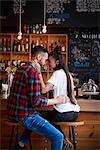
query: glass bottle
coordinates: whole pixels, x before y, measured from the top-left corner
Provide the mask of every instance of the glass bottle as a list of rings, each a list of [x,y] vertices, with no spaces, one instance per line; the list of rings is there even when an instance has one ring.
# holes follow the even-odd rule
[[[25,51],[25,47],[23,39],[21,42],[22,50],[23,53]]]
[[[19,40],[18,41],[18,52],[22,51],[21,50],[21,44]]]
[[[0,53],[3,49],[3,41],[0,37]]]
[[[3,41],[3,52],[6,52],[7,48],[5,47],[7,46],[6,43],[6,38],[4,38]]]
[[[11,42],[9,38],[7,40],[7,50],[10,51],[11,51]]]
[[[16,52],[17,50],[17,43],[15,39],[14,38],[13,47],[13,51]]]
[[[27,51],[28,53],[29,47],[28,38],[26,38],[25,47],[25,51]]]

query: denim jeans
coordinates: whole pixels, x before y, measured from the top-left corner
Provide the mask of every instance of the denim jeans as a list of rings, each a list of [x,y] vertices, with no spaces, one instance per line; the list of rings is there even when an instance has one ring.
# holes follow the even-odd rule
[[[53,117],[54,118],[48,117],[52,119],[52,120],[49,119],[51,121],[54,120],[55,121],[60,121],[64,122],[71,121],[76,121],[78,117],[79,113],[80,112],[75,112],[73,111],[61,113],[55,110],[53,111],[53,115],[54,113]],[[47,120],[48,120],[48,119],[47,119]]]
[[[62,150],[63,145],[63,141],[64,137],[62,133],[51,124],[45,119],[43,118],[39,115],[35,113],[32,116],[26,117],[24,121],[23,122],[24,127],[26,128],[22,136],[21,136],[19,140],[25,144],[27,143],[30,135],[31,131],[33,131],[40,134],[41,135],[47,137],[50,141],[51,139],[51,150]]]

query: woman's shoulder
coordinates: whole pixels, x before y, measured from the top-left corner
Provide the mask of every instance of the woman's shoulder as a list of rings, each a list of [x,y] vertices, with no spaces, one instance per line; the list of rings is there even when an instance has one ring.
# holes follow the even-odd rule
[[[65,73],[63,69],[59,69],[59,70],[54,71],[54,73],[58,73],[56,74],[61,73],[61,74]]]

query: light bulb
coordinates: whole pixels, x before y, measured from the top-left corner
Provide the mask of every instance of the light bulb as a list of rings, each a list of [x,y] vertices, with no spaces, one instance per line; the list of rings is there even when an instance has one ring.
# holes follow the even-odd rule
[[[20,32],[18,32],[18,40],[21,40],[22,38],[22,33]]]
[[[46,30],[47,27],[48,26],[44,25],[43,26],[42,32],[45,33],[47,32],[47,28]]]

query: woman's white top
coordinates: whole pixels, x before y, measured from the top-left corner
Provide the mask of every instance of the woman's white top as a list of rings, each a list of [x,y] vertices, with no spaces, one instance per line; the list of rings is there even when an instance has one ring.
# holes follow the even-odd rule
[[[58,70],[54,72],[53,73],[49,80],[48,81],[49,84],[50,82],[53,86],[53,94],[55,99],[57,96],[64,95],[67,97],[67,78],[65,73],[63,69],[59,69],[61,70]],[[72,111],[79,112],[80,110],[80,108],[78,104],[75,105],[70,102],[70,100],[65,103],[63,104],[58,104],[54,105],[54,107],[57,111],[62,113],[63,112],[67,112]]]

